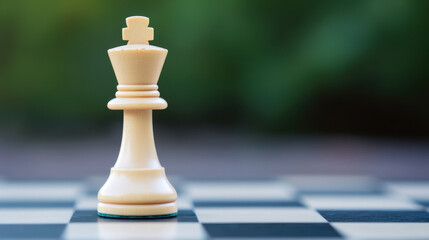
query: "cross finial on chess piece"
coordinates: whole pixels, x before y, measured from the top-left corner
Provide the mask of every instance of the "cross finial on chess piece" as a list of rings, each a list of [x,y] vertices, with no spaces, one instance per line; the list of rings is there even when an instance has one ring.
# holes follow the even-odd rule
[[[126,18],[126,20],[127,28],[123,28],[123,40],[128,40],[128,45],[133,44],[149,44],[148,40],[149,41],[150,41],[154,39],[154,29],[149,27],[148,28],[149,22],[149,18],[140,16],[133,16]]]

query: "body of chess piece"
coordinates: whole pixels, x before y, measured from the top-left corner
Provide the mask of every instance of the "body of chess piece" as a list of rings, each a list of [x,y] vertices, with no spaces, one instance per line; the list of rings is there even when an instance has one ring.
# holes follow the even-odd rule
[[[126,21],[128,28],[123,28],[123,39],[128,40],[128,44],[107,50],[118,82],[116,97],[108,103],[108,108],[114,110],[124,110],[123,134],[120,151],[117,161],[111,171],[108,179],[98,194],[98,212],[100,216],[111,217],[161,217],[177,215],[176,192],[166,177],[165,172],[158,159],[155,147],[152,124],[152,109],[165,109],[167,105],[166,101],[160,97],[157,84],[168,50],[162,48],[149,45],[148,41],[153,39],[153,29],[148,27],[149,19],[145,17],[128,17]]]

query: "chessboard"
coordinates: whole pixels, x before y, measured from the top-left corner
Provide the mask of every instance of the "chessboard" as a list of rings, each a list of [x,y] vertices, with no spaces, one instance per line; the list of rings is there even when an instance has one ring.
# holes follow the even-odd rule
[[[168,176],[178,193],[179,212],[177,217],[158,219],[116,219],[99,217],[96,210],[97,202],[97,192],[107,177],[91,177],[81,180],[22,180],[0,179],[0,239],[188,239],[339,239],[429,239],[429,181],[404,181],[382,180],[367,176],[291,175],[260,179],[194,179]]]

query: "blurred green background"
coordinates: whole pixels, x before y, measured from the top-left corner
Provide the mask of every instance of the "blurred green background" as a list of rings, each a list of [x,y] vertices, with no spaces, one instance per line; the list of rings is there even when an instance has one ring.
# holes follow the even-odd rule
[[[150,44],[166,48],[169,52],[159,83],[161,96],[169,102],[169,109],[155,113],[156,121],[178,128],[218,125],[260,133],[277,134],[343,134],[398,137],[428,138],[429,134],[428,88],[429,70],[428,64],[429,44],[429,1],[396,0],[339,1],[101,1],[4,1],[0,2],[0,35],[1,123],[3,128],[16,128],[26,132],[82,133],[90,129],[103,129],[121,120],[122,112],[108,110],[106,104],[114,95],[117,83],[107,53],[107,49],[126,44],[121,38],[121,28],[125,27],[125,17],[143,14],[151,19],[150,26],[155,29],[155,40]]]

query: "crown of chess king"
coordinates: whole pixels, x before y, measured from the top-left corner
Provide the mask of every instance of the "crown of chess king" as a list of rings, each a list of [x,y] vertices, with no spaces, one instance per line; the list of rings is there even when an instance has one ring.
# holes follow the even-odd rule
[[[165,109],[167,105],[166,101],[160,97],[157,84],[168,50],[162,48],[149,45],[148,41],[153,40],[153,28],[148,27],[150,20],[146,17],[134,16],[126,19],[127,28],[123,28],[123,40],[128,40],[128,44],[107,50],[118,82],[116,97],[108,103],[108,109],[124,111],[124,121],[122,141],[117,162],[111,170],[109,178],[98,193],[98,212],[100,216],[109,217],[154,217],[173,216],[177,213],[176,192],[167,179],[164,169],[160,164],[157,155],[153,136],[152,119],[152,109]]]

